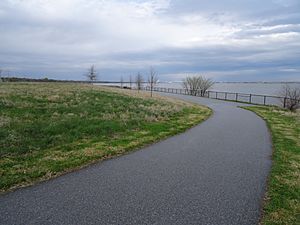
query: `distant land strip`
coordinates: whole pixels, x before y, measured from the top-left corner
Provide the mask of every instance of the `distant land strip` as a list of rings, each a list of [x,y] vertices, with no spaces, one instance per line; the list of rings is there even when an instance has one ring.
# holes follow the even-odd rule
[[[118,81],[98,81],[78,80],[63,80],[44,78],[34,78],[14,77],[0,77],[0,83],[1,81],[4,82],[55,82],[74,83],[104,83],[119,84],[122,82]],[[252,81],[254,82],[248,81],[244,82],[236,81],[237,82],[231,81],[217,81],[214,83],[266,83],[270,84],[283,83],[299,83],[300,85],[300,81],[286,81],[288,82],[281,81],[276,82],[256,81]],[[161,81],[159,83],[179,83],[182,81]],[[123,81],[122,83],[124,84],[128,84],[131,82],[127,81]],[[147,83],[149,82],[145,81],[141,83]],[[131,83],[135,83],[133,80]]]

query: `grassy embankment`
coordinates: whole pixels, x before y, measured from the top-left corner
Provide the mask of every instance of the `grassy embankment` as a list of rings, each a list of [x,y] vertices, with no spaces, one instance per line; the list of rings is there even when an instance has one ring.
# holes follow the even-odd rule
[[[266,121],[272,134],[273,148],[273,161],[271,173],[269,179],[268,186],[264,208],[264,213],[262,219],[262,224],[269,225],[293,225],[300,224],[300,113],[292,113],[276,107],[245,107],[246,109],[254,111]]]
[[[6,191],[16,187],[29,185],[37,181],[44,180],[83,166],[96,161],[125,153],[183,131],[204,120],[211,114],[211,109],[168,98],[156,97],[150,98],[148,93],[137,93],[136,91],[112,89],[88,85],[74,84],[38,83],[0,83],[0,191]]]

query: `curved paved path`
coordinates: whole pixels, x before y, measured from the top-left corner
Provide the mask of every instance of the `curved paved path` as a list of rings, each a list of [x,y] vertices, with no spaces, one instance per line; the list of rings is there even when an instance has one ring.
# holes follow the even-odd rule
[[[172,137],[166,140],[130,154],[100,163],[32,187],[21,189],[5,195],[0,196],[0,224],[32,225],[36,224],[41,225],[117,224],[123,225],[128,224],[201,224],[228,225],[233,224],[242,225],[258,224],[260,212],[260,206],[270,165],[271,145],[268,132],[264,122],[253,113],[236,107],[235,103],[177,95],[177,97],[208,105],[214,110],[214,115],[206,121],[183,134]]]

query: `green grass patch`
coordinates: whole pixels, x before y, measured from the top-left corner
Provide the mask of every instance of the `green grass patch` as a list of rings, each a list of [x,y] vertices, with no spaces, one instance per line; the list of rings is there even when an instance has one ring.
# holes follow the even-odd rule
[[[275,107],[242,107],[254,112],[263,118],[267,123],[272,134],[273,148],[273,162],[268,184],[268,187],[262,220],[262,224],[269,225],[293,225],[300,224],[300,113],[293,113],[286,110]]]
[[[158,97],[150,98],[148,94],[132,91],[111,89],[97,86],[77,84],[47,83],[0,83],[0,190],[5,191],[20,186],[25,186],[41,180],[47,179],[94,162],[128,152],[183,131],[203,121],[211,114],[211,109],[171,99]]]

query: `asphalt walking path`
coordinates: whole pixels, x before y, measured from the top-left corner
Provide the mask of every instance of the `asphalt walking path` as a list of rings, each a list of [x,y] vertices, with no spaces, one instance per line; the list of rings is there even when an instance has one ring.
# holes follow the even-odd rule
[[[176,97],[206,105],[213,109],[214,113],[208,120],[184,133],[124,156],[102,162],[31,187],[25,188],[0,196],[0,224],[11,225],[47,225],[116,224],[120,225],[135,224],[178,224],[229,225],[234,224],[239,225],[258,224],[267,177],[271,164],[271,144],[269,134],[265,122],[253,113],[237,107],[238,104],[197,97],[176,95]]]

